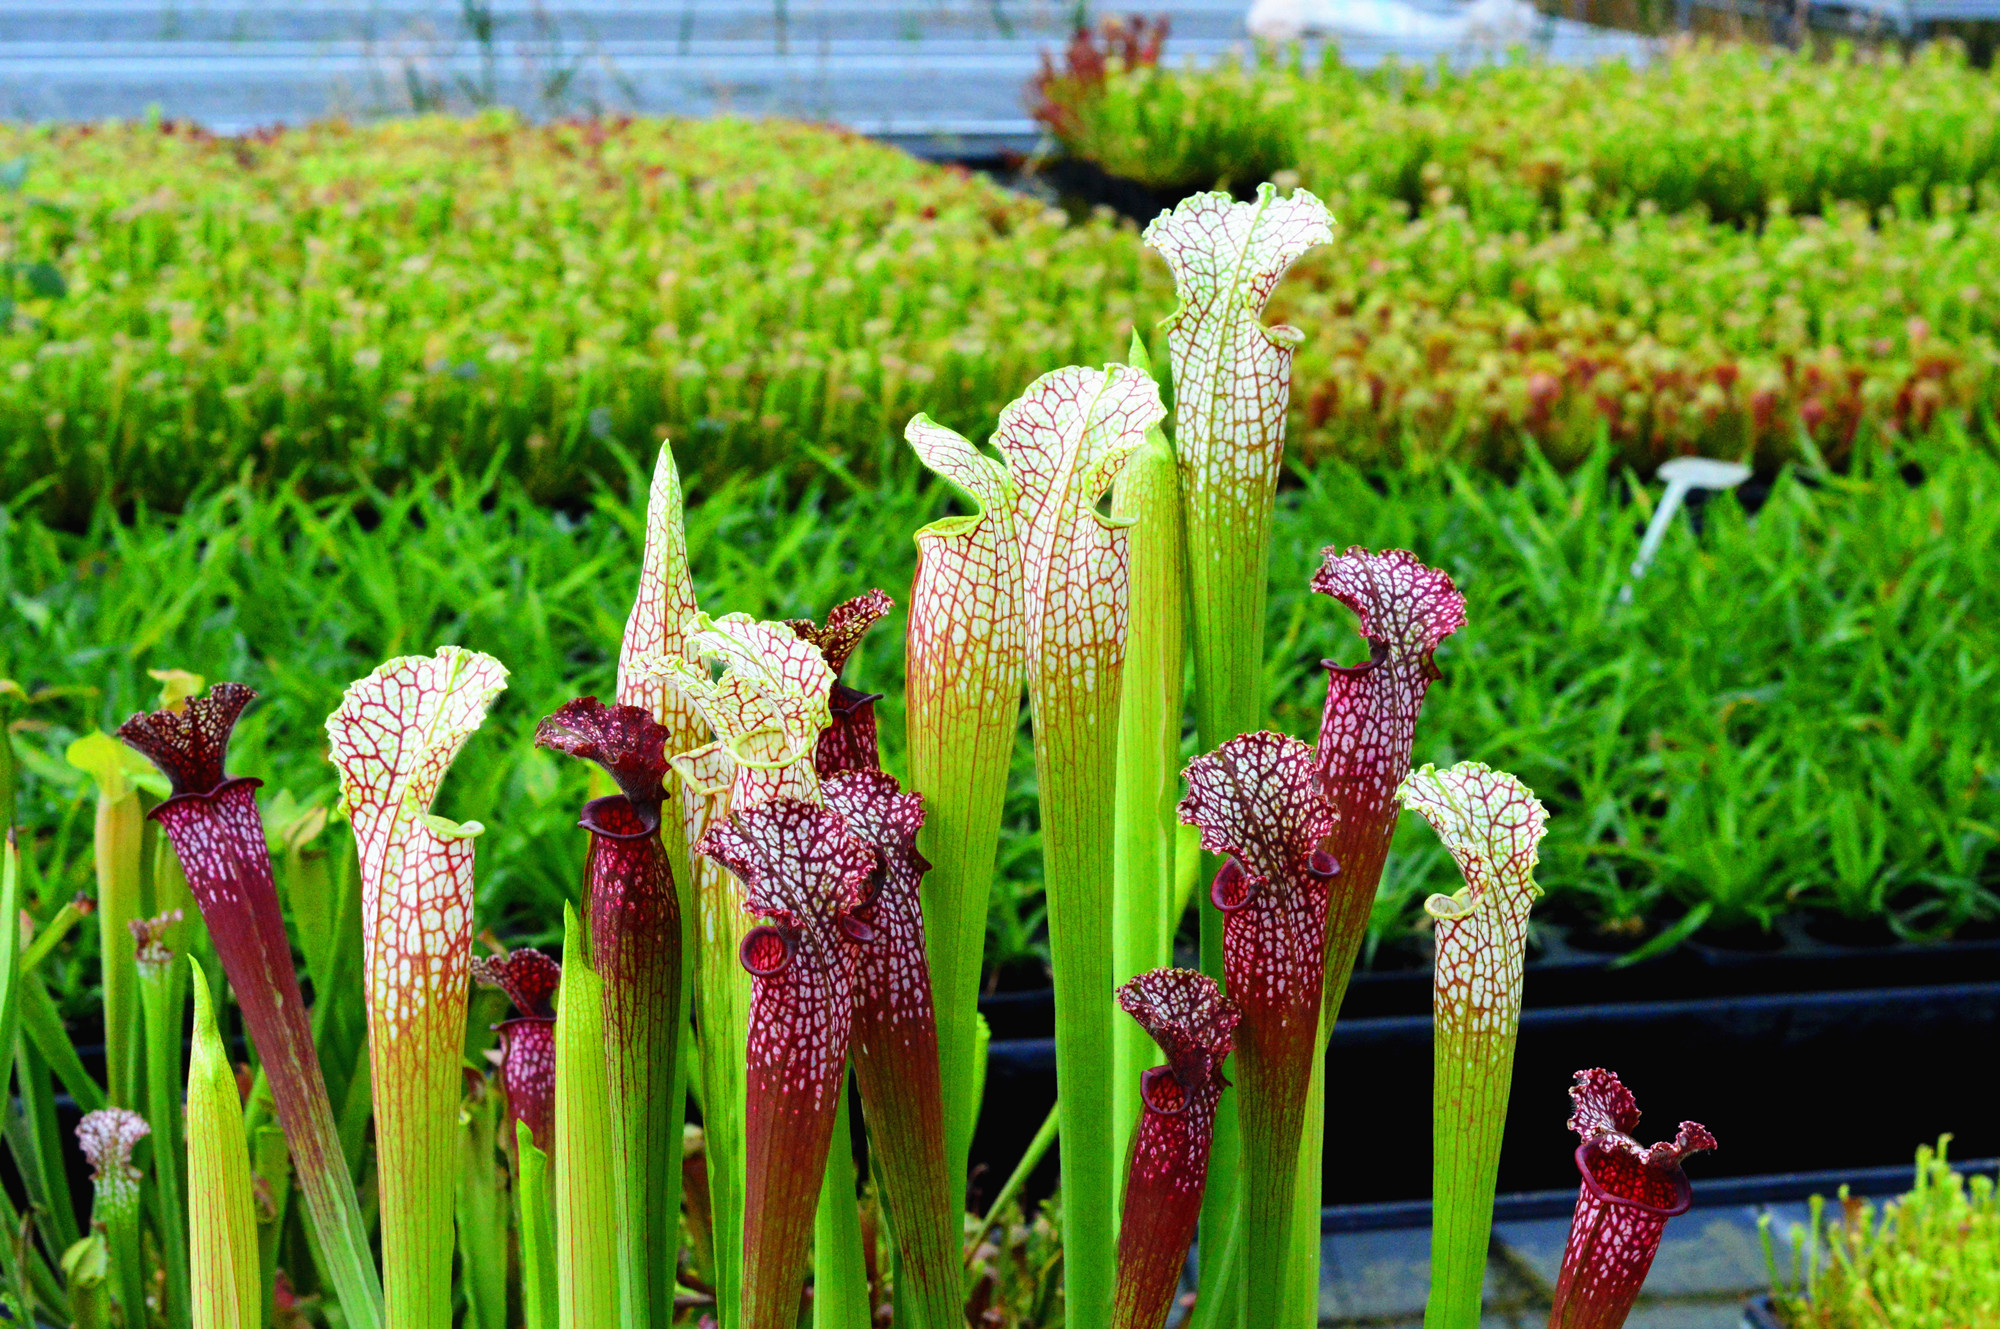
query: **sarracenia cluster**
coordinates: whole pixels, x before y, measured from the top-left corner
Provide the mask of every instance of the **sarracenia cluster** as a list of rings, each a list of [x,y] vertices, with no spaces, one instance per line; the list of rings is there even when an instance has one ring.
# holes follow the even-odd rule
[[[47,1032],[55,1016],[31,966],[83,911],[63,913],[28,951],[4,937],[2,1034],[23,1023],[24,1141],[39,1140],[51,1064],[80,1106],[97,1180],[93,1233],[77,1228],[59,1168],[31,1150],[21,1171],[36,1206],[10,1273],[16,1307],[94,1325],[115,1305],[127,1329],[245,1326],[320,1305],[353,1329],[452,1329],[598,1329],[657,1329],[714,1318],[722,1329],[794,1329],[807,1303],[818,1328],[959,1329],[969,1313],[1000,1329],[1059,1317],[1070,1329],[1161,1329],[1198,1240],[1197,1328],[1289,1329],[1314,1322],[1328,1042],[1403,805],[1425,817],[1464,870],[1465,890],[1430,900],[1437,944],[1435,1328],[1476,1324],[1543,810],[1519,780],[1477,764],[1411,771],[1434,654],[1467,617],[1453,578],[1404,551],[1330,547],[1310,585],[1350,610],[1367,658],[1328,665],[1322,724],[1309,740],[1263,727],[1264,594],[1295,330],[1263,323],[1263,307],[1293,261],[1333,233],[1318,200],[1265,187],[1253,201],[1195,197],[1147,228],[1181,294],[1163,337],[1171,416],[1142,336],[1127,363],[1047,372],[998,416],[990,450],[920,415],[905,436],[969,506],[920,530],[904,640],[909,782],[881,769],[873,692],[897,604],[880,588],[782,622],[697,605],[674,456],[663,446],[651,480],[634,604],[618,647],[616,699],[537,697],[536,745],[591,763],[561,957],[506,947],[477,921],[477,824],[432,811],[452,762],[506,684],[495,657],[456,646],[391,660],[349,687],[325,729],[352,844],[314,845],[328,815],[281,799],[267,828],[252,778],[226,774],[225,749],[253,691],[170,674],[160,708],[117,731],[165,774],[161,784],[100,735],[71,751],[97,777],[101,899],[122,948],[106,958],[108,1092]],[[982,928],[1024,698],[1032,721],[1054,987],[1059,1106],[1037,1140],[1061,1139],[1061,1259],[1015,1279],[984,1253],[992,1222],[966,1227],[968,1155],[980,1117]],[[1688,1203],[1680,1158],[1714,1142],[1697,1126],[1648,1151],[1629,1139],[1638,1112],[1614,1076],[1591,1070],[1575,1091],[1584,1183],[1555,1311],[1562,1327],[1616,1325],[1632,1303],[1665,1219]],[[180,1028],[191,974],[197,1035],[181,1098]],[[1169,967],[1182,927],[1199,934],[1202,971]],[[240,1026],[256,1070],[238,1079],[222,1041]],[[0,913],[22,908],[11,848]],[[1180,762],[1189,710],[1203,755]]]

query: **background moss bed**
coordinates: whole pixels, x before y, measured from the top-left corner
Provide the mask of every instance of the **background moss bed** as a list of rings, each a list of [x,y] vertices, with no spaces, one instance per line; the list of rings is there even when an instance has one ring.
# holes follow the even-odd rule
[[[511,940],[550,940],[580,868],[581,775],[528,746],[533,722],[569,696],[606,690],[636,571],[641,480],[664,431],[691,479],[690,540],[705,608],[807,616],[874,585],[906,595],[916,527],[952,508],[904,456],[901,424],[921,408],[973,436],[1039,371],[1112,358],[1173,304],[1165,268],[1108,214],[1072,218],[986,181],[829,131],[779,123],[630,121],[532,126],[499,116],[313,128],[238,142],[149,127],[0,130],[0,156],[29,157],[23,188],[0,201],[15,256],[54,264],[67,293],[23,299],[0,337],[0,676],[59,693],[19,713],[32,886],[47,907],[87,882],[91,817],[63,745],[149,704],[159,666],[243,679],[266,695],[241,732],[236,767],[305,802],[332,800],[320,726],[346,684],[386,656],[455,641],[499,655],[514,680],[448,783],[441,810],[482,821],[480,921]],[[1790,917],[1846,937],[1982,935],[2000,922],[1999,470],[1986,408],[1993,214],[1963,171],[1964,204],[1870,211],[1867,198],[1738,228],[1692,212],[1580,207],[1506,230],[1504,210],[1448,199],[1413,214],[1383,190],[1349,189],[1337,242],[1301,265],[1272,308],[1307,334],[1294,388],[1294,465],[1278,508],[1266,689],[1274,724],[1305,735],[1318,723],[1320,659],[1360,657],[1347,614],[1303,589],[1322,545],[1406,545],[1454,573],[1472,604],[1418,734],[1418,761],[1482,760],[1519,772],[1551,806],[1544,913],[1618,948],[1700,910],[1708,936],[1741,936]],[[1620,602],[1659,455],[1694,446],[1754,459],[1769,496],[1752,518],[1724,497],[1676,528],[1629,607]],[[989,928],[989,965],[1033,967],[1042,940],[1032,764],[1024,730]],[[1376,914],[1376,943],[1411,940],[1423,895],[1457,880],[1433,842],[1401,835]],[[881,692],[888,764],[902,767],[900,614],[863,648],[856,680]]]
[[[337,494],[360,482],[392,487],[442,464],[501,467],[541,500],[575,504],[666,429],[707,474],[834,465],[869,483],[903,465],[900,428],[917,409],[975,431],[1044,367],[1120,357],[1130,331],[1172,308],[1166,268],[1107,212],[1071,217],[982,178],[825,129],[774,122],[631,120],[529,125],[498,113],[215,139],[172,126],[0,128],[0,159],[26,163],[20,189],[0,196],[0,225],[16,261],[50,265],[68,290],[58,299],[24,290],[0,334],[0,486],[73,526],[100,496],[171,507],[239,476]],[[1284,167],[1326,195],[1341,223],[1337,241],[1301,262],[1271,310],[1309,333],[1296,367],[1291,434],[1298,456],[1397,466],[1451,460],[1515,475],[1532,448],[1567,469],[1605,445],[1641,472],[1683,450],[1750,458],[1765,472],[1810,452],[1843,467],[1857,448],[1984,420],[2000,398],[1993,156],[1970,129],[1956,145],[1917,130],[1985,119],[1991,80],[1946,64],[1898,73],[1710,58],[1669,78],[1511,67],[1399,88],[1280,69],[1119,77],[1079,103],[1112,170],[1157,145],[1140,111],[1229,145],[1276,123],[1362,139],[1375,169]],[[1837,151],[1856,136],[1784,137],[1807,90],[1828,108],[1894,80],[1896,133],[1856,163]],[[1680,185],[1655,179],[1682,149],[1655,121],[1686,101],[1735,107],[1736,147]],[[1624,108],[1589,139],[1591,98],[1619,108],[1656,105],[1624,174],[1601,182],[1581,155],[1641,114]],[[1514,116],[1492,150],[1437,126],[1471,104]],[[1542,155],[1524,154],[1522,128],[1547,113],[1564,128]],[[1252,111],[1232,112],[1231,78],[1257,90]],[[1213,162],[1172,179],[1208,184]]]

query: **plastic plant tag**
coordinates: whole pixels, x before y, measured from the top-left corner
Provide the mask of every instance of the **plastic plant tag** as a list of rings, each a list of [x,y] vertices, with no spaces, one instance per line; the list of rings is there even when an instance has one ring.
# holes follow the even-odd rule
[[[1400,801],[1425,817],[1457,862],[1467,884],[1455,895],[1432,895],[1424,907],[1435,923],[1433,1269],[1426,1329],[1471,1329],[1479,1324],[1501,1139],[1504,1129],[1520,1010],[1528,914],[1540,890],[1532,878],[1547,813],[1524,784],[1510,775],[1470,761],[1439,771],[1429,765],[1408,775],[1399,790]]]

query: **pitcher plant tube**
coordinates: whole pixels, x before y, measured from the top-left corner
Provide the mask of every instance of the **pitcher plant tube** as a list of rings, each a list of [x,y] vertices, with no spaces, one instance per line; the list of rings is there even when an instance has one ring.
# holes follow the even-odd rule
[[[219,1035],[206,975],[191,959],[194,1016],[186,1100],[189,1234],[194,1329],[257,1329],[262,1323],[263,1301],[249,1156],[238,1084]]]
[[[131,922],[144,1028],[144,1078],[148,1120],[152,1130],[151,1162],[154,1176],[168,1323],[178,1329],[191,1323],[182,1137],[183,1087],[181,1052],[187,978],[167,940],[183,921],[180,909],[171,909],[152,918]]]
[[[960,1261],[963,1220],[960,1192],[948,1170],[936,1027],[919,890],[928,865],[915,848],[925,811],[920,796],[901,792],[894,778],[879,770],[855,770],[826,781],[826,805],[843,818],[851,835],[873,851],[876,860],[842,934],[850,950],[854,997],[851,1054],[875,1159],[882,1176],[901,1260],[902,1291],[913,1324],[929,1329],[947,1329],[963,1320]]]
[[[1290,326],[1264,324],[1263,309],[1291,266],[1312,248],[1332,241],[1333,218],[1320,200],[1303,190],[1282,198],[1267,183],[1250,202],[1239,203],[1226,193],[1196,194],[1149,224],[1142,238],[1162,256],[1173,276],[1180,305],[1164,323],[1174,391],[1173,440],[1182,502],[1197,741],[1202,752],[1262,725],[1261,684],[1272,508],[1282,460],[1293,356],[1304,335]],[[1217,1123],[1218,1184],[1209,1189],[1205,1212],[1212,1238],[1203,1244],[1203,1274],[1208,1276],[1234,1212],[1237,1136],[1233,1101],[1224,1101]],[[1200,907],[1202,968],[1214,977],[1222,974],[1222,919],[1212,908]]]
[[[149,1133],[149,1125],[138,1113],[114,1106],[84,1114],[76,1129],[77,1140],[92,1169],[93,1193],[92,1226],[102,1229],[109,1249],[111,1274],[126,1325],[142,1325],[146,1319],[145,1278],[140,1235],[140,1204],[143,1173],[130,1161],[136,1144]]]
[[[1115,364],[1100,370],[1071,367],[1042,376],[1001,413],[994,441],[1005,463],[920,415],[905,433],[923,463],[974,500],[979,515],[926,528],[918,576],[943,582],[913,594],[911,636],[930,639],[926,650],[957,645],[980,633],[1020,645],[1033,717],[1055,1000],[1065,1226],[1066,1313],[1076,1329],[1101,1329],[1109,1322],[1115,1265],[1112,1058],[1114,843],[1104,832],[1114,821],[1120,683],[1128,618],[1128,530],[1096,509],[1130,454],[1165,414],[1154,380],[1140,369]],[[1008,662],[989,657],[987,678],[960,680],[1005,712],[1020,682],[999,672]],[[966,713],[928,741],[955,746],[961,759],[977,747],[989,717]],[[947,786],[964,782],[964,769],[939,772]],[[955,1058],[947,1062],[946,1077],[971,1068]],[[933,796],[913,761],[919,792]],[[1003,609],[1016,617],[1012,625],[996,621]],[[965,901],[945,906],[954,917]]]
[[[822,796],[813,758],[830,717],[827,703],[835,677],[817,647],[786,625],[735,614],[716,619],[698,614],[685,625],[688,643],[700,659],[723,662],[718,677],[674,654],[638,667],[658,671],[695,710],[714,740],[670,758],[690,802],[686,824],[692,845],[731,814],[780,796],[818,803]],[[752,920],[742,909],[741,889],[720,863],[696,853],[690,867],[695,917],[694,997],[701,1042],[704,1126],[715,1238],[718,1309],[724,1322],[735,1323],[741,1302],[746,1178],[747,1083],[744,1053],[749,1037],[751,983],[739,960]]]
[[[1718,1147],[1712,1134],[1701,1124],[1682,1121],[1674,1139],[1643,1148],[1633,1137],[1641,1115],[1633,1096],[1612,1071],[1592,1069],[1577,1072],[1570,1094],[1575,1108],[1567,1126],[1581,1138],[1575,1157],[1582,1179],[1549,1323],[1551,1329],[1619,1329],[1624,1325],[1655,1257],[1667,1220],[1688,1210],[1693,1196],[1681,1164],[1689,1155]]]
[[[119,728],[117,736],[157,764],[170,781],[172,794],[149,814],[167,830],[264,1070],[306,1209],[342,1309],[357,1329],[381,1329],[381,1292],[364,1223],[343,1152],[290,948],[255,793],[261,782],[253,777],[228,777],[223,764],[232,729],[256,693],[240,683],[224,682],[174,708],[134,717]]]
[[[1179,479],[1172,447],[1157,424],[1126,462],[1113,491],[1114,517],[1129,524],[1129,624],[1118,728],[1114,885],[1114,980],[1121,982],[1171,962],[1173,934],[1183,905],[1177,872],[1178,822],[1185,700],[1186,578]],[[1114,1020],[1114,1084],[1123,1085],[1157,1062],[1154,1046],[1137,1021]],[[1114,1157],[1122,1158],[1143,1109],[1136,1096],[1120,1094],[1116,1102]],[[1134,332],[1127,363],[1150,375],[1153,366],[1142,339]]]
[[[428,811],[450,765],[505,684],[506,669],[490,656],[447,645],[432,655],[394,658],[350,686],[326,726],[344,811],[355,835],[362,886],[364,970],[376,1141],[386,1317],[396,1329],[450,1329],[452,1311],[453,1205],[461,1076],[472,933],[474,845],[479,823],[457,824]]]
[[[1118,990],[1119,1005],[1156,1041],[1167,1063],[1144,1071],[1136,1088],[1143,1105],[1129,1164],[1119,1244],[1113,1329],[1162,1329],[1171,1306],[1197,1227],[1207,1178],[1215,1108],[1228,1083],[1223,1070],[1240,1017],[1235,1002],[1208,976],[1186,969],[1161,968],[1133,977]]]
[[[1314,1062],[1317,1057],[1327,900],[1341,866],[1319,846],[1335,824],[1335,812],[1322,791],[1312,748],[1296,739],[1261,731],[1233,739],[1189,764],[1181,818],[1200,829],[1204,850],[1227,858],[1214,880],[1211,901],[1224,919],[1224,967],[1228,992],[1242,1015],[1237,1045],[1242,1150],[1243,1258],[1256,1275],[1247,1282],[1247,1326],[1273,1329],[1282,1322],[1298,1156]]]
[[[1424,816],[1459,865],[1466,886],[1452,896],[1432,895],[1424,907],[1435,923],[1432,1280],[1425,1318],[1426,1329],[1475,1329],[1480,1320],[1497,1174],[1521,1005],[1528,914],[1540,890],[1532,878],[1547,812],[1518,778],[1469,761],[1440,771],[1428,765],[1406,777],[1397,794],[1402,803]]]
[[[555,1237],[560,1329],[594,1329],[619,1323],[621,1312],[620,1242],[614,1132],[610,1111],[603,1023],[604,996],[581,921],[572,906],[565,904],[564,978],[558,1002],[556,1029],[556,1147],[552,1162],[556,1196]]]
[[[678,1242],[681,1108],[677,1095],[683,980],[683,926],[675,879],[661,838],[669,732],[642,706],[605,706],[592,696],[567,703],[538,725],[536,744],[599,764],[622,792],[586,803],[580,824],[591,835],[584,893],[594,971],[602,985],[602,1019],[619,1221],[617,1226],[625,1329],[670,1325],[673,1312],[673,1267],[657,1257]]]
[[[1465,624],[1465,602],[1449,576],[1402,550],[1326,549],[1310,589],[1335,599],[1356,615],[1356,629],[1369,645],[1369,659],[1353,667],[1326,660],[1327,690],[1316,752],[1324,791],[1339,817],[1323,846],[1343,867],[1331,893],[1326,927],[1325,978],[1320,1035],[1322,1055],[1365,935],[1400,809],[1395,792],[1410,768],[1419,711],[1431,683],[1441,677],[1432,656],[1442,640]],[[1306,1109],[1306,1126],[1298,1170],[1301,1181],[1293,1221],[1293,1305],[1316,1305],[1320,1240],[1317,1195],[1324,1157],[1324,1057],[1320,1056]]]
[[[774,920],[750,929],[741,942],[740,961],[754,983],[747,1042],[746,1170],[741,1323],[744,1329],[789,1329],[796,1323],[807,1266],[814,1215],[846,1066],[853,1012],[852,965],[845,937],[868,940],[872,927],[854,914],[877,856],[850,834],[842,816],[823,807],[788,796],[764,802],[712,827],[694,848],[724,865],[742,882],[748,913]]]

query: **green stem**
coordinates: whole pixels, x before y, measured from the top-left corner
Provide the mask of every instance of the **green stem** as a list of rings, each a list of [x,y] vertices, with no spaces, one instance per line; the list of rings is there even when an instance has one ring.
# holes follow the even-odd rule
[[[1186,592],[1178,473],[1172,448],[1156,426],[1128,460],[1115,489],[1113,508],[1119,519],[1133,523],[1129,540],[1131,588],[1124,688],[1118,727],[1113,985],[1171,962],[1178,796],[1182,730]],[[1114,1021],[1112,1084],[1126,1091],[1117,1094],[1112,1157],[1122,1160],[1141,1112],[1141,1097],[1134,1090],[1143,1071],[1161,1061],[1156,1046],[1137,1021]],[[1144,346],[1135,333],[1129,362],[1150,372]]]
[[[699,935],[694,964],[700,1038],[703,1116],[711,1205],[718,1313],[723,1326],[733,1325],[740,1306],[746,1173],[747,1050],[751,979],[738,960],[741,941],[754,922],[737,903],[735,882],[721,866],[702,858],[693,867]]]
[[[522,1301],[525,1329],[559,1329],[558,1280],[547,1178],[548,1156],[534,1144],[528,1123],[518,1122],[516,1127],[517,1157],[517,1225],[521,1266]]]
[[[129,1175],[100,1175],[93,1207],[93,1226],[102,1229],[109,1251],[111,1280],[125,1325],[140,1329],[146,1324],[145,1275],[140,1236],[140,1174],[132,1169]],[[107,1171],[115,1173],[129,1169],[129,1163],[116,1163]]]
[[[558,1004],[556,1047],[556,1189],[559,1314],[562,1329],[600,1329],[617,1323],[620,1303],[616,1196],[611,1125],[603,1039],[602,982],[591,966],[585,934],[573,908],[566,906],[563,984]]]
[[[1058,1137],[1060,1117],[1060,1102],[1054,1105],[1032,1139],[1023,1155],[990,1206],[967,1246],[966,1263],[970,1264],[975,1251],[1002,1216],[1007,1205],[1015,1199]]]
[[[849,1094],[843,1082],[815,1219],[814,1238],[813,1329],[869,1329],[872,1319],[858,1211],[856,1173],[851,1141]]]
[[[254,1329],[261,1324],[258,1251],[247,1143],[236,1077],[220,1039],[207,980],[199,965],[191,961],[194,1002],[193,1050],[189,1065],[187,1104],[188,1190],[192,1312],[195,1329]]]
[[[129,788],[120,796],[98,798],[95,821],[95,847],[108,1099],[115,1106],[137,1107],[138,1044],[135,1034],[138,1021],[137,976],[129,924],[140,916],[142,881],[140,854],[144,825],[138,792]]]
[[[1244,1323],[1243,1219],[1240,1208],[1227,1224],[1226,1236],[1211,1257],[1202,1261],[1203,1273],[1195,1306],[1184,1329],[1231,1329]]]
[[[482,1079],[478,1089],[465,1105],[461,1130],[462,1167],[456,1209],[462,1285],[468,1305],[463,1329],[507,1329],[507,1209],[497,1147],[497,1130],[501,1101],[491,1084]]]
[[[279,1249],[292,1182],[292,1162],[281,1127],[270,1112],[267,1086],[261,1080],[252,1095],[251,1122],[246,1128],[252,1157],[253,1177],[263,1182],[263,1192],[256,1209],[261,1311],[265,1324],[276,1324],[275,1292]]]
[[[181,1030],[185,1008],[185,972],[168,951],[162,960],[147,959],[137,966],[145,1037],[145,1079],[157,1202],[160,1214],[162,1255],[166,1273],[168,1321],[176,1329],[183,1329],[191,1323],[186,1207],[182,1183],[184,1160],[182,1118]]]
[[[1112,822],[1115,809],[1114,727],[1119,684],[1114,666],[1091,688],[1075,687],[1067,676],[1035,681],[1031,688],[1041,800],[1049,935],[1058,1018],[1055,1039],[1061,1115],[1065,1242],[1065,1294],[1069,1323],[1087,1329],[1108,1324],[1115,1271],[1113,1100],[1111,1081],[1111,957],[1112,845],[1101,829]]]

